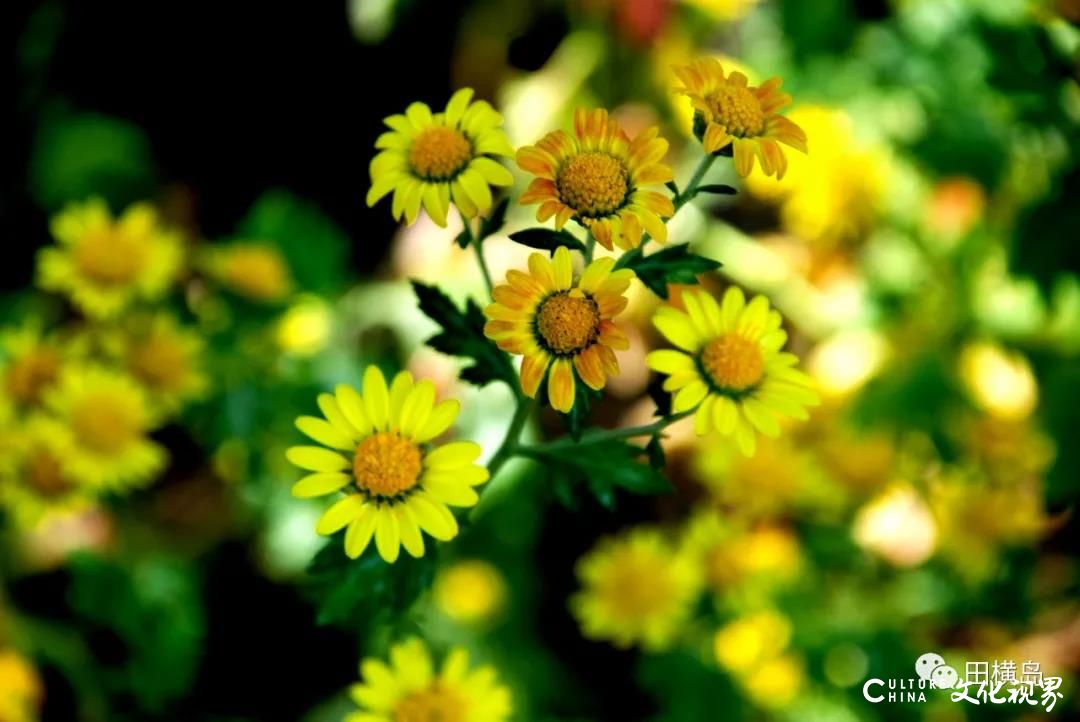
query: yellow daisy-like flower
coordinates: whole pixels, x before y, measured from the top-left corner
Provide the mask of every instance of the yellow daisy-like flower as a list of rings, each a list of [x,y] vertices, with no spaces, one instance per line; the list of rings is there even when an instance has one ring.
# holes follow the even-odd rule
[[[157,300],[166,293],[180,271],[182,253],[179,235],[161,226],[156,212],[149,204],[141,203],[130,206],[119,219],[114,219],[103,199],[92,199],[84,203],[71,204],[53,218],[50,229],[59,246],[42,249],[38,258],[38,282],[43,289],[63,293],[84,313],[97,319],[113,316],[136,299]]]
[[[507,593],[506,582],[497,568],[483,560],[473,559],[460,561],[440,570],[434,581],[432,589],[434,599],[438,607],[448,616],[458,622],[466,624],[476,624],[489,621],[501,612],[506,602]]]
[[[7,330],[0,334],[0,391],[6,392],[12,404],[20,408],[28,408],[40,406],[45,391],[57,382],[64,360],[64,351],[56,340],[44,335],[37,324],[32,322],[21,327]]]
[[[294,283],[289,266],[283,254],[277,247],[260,243],[241,242],[211,247],[204,251],[202,265],[212,278],[230,291],[246,299],[258,303],[271,304],[283,301],[294,291]]]
[[[652,127],[631,140],[614,119],[603,109],[588,111],[579,108],[575,113],[573,136],[561,129],[548,134],[534,145],[519,149],[515,159],[522,169],[537,176],[520,199],[521,204],[540,203],[536,218],[541,223],[554,216],[556,228],[561,229],[569,219],[574,219],[590,230],[598,242],[610,250],[615,246],[627,250],[640,246],[643,230],[660,242],[666,242],[666,227],[662,219],[674,215],[674,206],[669,196],[645,186],[664,184],[672,180],[672,169],[661,161],[667,152],[668,142],[658,136],[658,128]]]
[[[10,454],[10,461],[0,472],[0,502],[19,526],[30,527],[48,513],[54,511],[68,511],[81,508],[90,502],[92,495],[71,473],[68,467],[73,456],[74,442],[69,428],[54,419],[41,415],[33,415],[17,429],[11,429],[11,448],[0,453]]]
[[[29,659],[11,648],[3,647],[0,651],[0,719],[4,722],[33,722],[39,719],[39,713],[44,693],[44,686],[37,670]]]
[[[591,388],[599,390],[605,386],[607,377],[620,372],[614,351],[630,348],[628,339],[612,320],[629,303],[623,295],[634,274],[628,268],[612,272],[614,258],[603,258],[590,263],[575,286],[570,251],[560,246],[551,260],[541,253],[530,254],[528,274],[514,269],[507,272],[507,283],[493,289],[494,302],[483,311],[489,320],[484,333],[505,351],[523,356],[521,375],[523,393],[533,398],[550,366],[547,390],[552,407],[565,413],[573,408],[575,397],[574,371]]]
[[[395,562],[402,545],[415,558],[425,553],[421,529],[442,542],[455,537],[459,527],[448,506],[469,507],[478,503],[475,487],[490,478],[487,469],[474,463],[482,451],[477,443],[466,441],[453,442],[432,448],[430,441],[443,434],[455,420],[461,405],[454,399],[435,404],[435,385],[426,379],[415,384],[409,372],[399,372],[388,389],[384,376],[376,366],[369,366],[364,373],[362,397],[354,388],[340,384],[333,395],[324,392],[317,401],[325,418],[302,416],[295,423],[304,434],[328,448],[301,445],[287,450],[287,457],[295,466],[314,472],[293,485],[293,495],[302,498],[318,497],[341,491],[347,495],[324,512],[315,531],[327,536],[347,527],[344,543],[347,556],[359,558],[373,537],[379,554],[386,562]]]
[[[128,322],[125,329],[114,338],[105,341],[114,347],[113,351],[129,374],[142,385],[153,408],[163,413],[172,413],[188,402],[202,395],[207,388],[208,379],[201,366],[204,343],[200,336],[180,325],[176,319],[166,314],[151,316],[138,316]]]
[[[576,564],[576,573],[585,588],[571,598],[570,607],[582,627],[583,634],[590,639],[609,640],[617,647],[624,648],[637,644],[650,651],[662,650],[670,645],[691,613],[702,584],[700,572],[693,559],[682,553],[656,530],[639,528],[622,536],[605,538]]]
[[[645,359],[651,369],[669,375],[662,388],[674,393],[672,412],[679,413],[696,408],[695,427],[698,436],[714,429],[725,435],[733,436],[744,454],[752,455],[756,447],[756,430],[772,438],[780,434],[779,416],[784,415],[799,419],[808,418],[805,407],[819,404],[811,378],[792,367],[799,361],[795,355],[780,351],[787,339],[780,314],[770,308],[766,297],[758,296],[747,304],[741,289],[731,287],[724,295],[722,306],[707,292],[690,290],[681,295],[686,311],[668,305],[662,306],[653,317],[654,326],[680,350],[654,350]]]
[[[375,144],[381,151],[370,164],[371,186],[365,199],[370,207],[393,191],[392,212],[396,220],[404,216],[408,225],[416,220],[421,204],[435,223],[445,227],[451,199],[463,216],[471,218],[484,213],[492,207],[492,195],[489,185],[508,186],[513,184],[512,174],[494,158],[512,156],[513,150],[501,126],[504,119],[485,101],[470,102],[474,91],[465,87],[453,94],[443,113],[433,113],[425,103],[413,102],[403,114],[392,115],[383,121],[392,129],[380,135]]]
[[[792,121],[777,112],[791,102],[791,96],[780,91],[781,78],[771,78],[760,86],[750,86],[745,75],[737,70],[726,76],[720,62],[713,58],[701,58],[687,65],[673,69],[684,85],[676,90],[689,97],[695,111],[695,130],[702,141],[705,151],[710,154],[732,145],[735,169],[744,178],[751,173],[756,157],[764,173],[782,178],[787,168],[787,160],[779,143],[783,143],[802,152],[807,153],[806,133]]]
[[[510,690],[499,682],[494,668],[488,665],[470,669],[468,652],[463,647],[455,647],[448,653],[438,673],[431,655],[424,642],[417,638],[411,638],[390,647],[389,664],[379,659],[367,658],[360,665],[362,682],[350,687],[350,696],[364,710],[347,716],[344,722],[504,722],[513,711]]]
[[[165,449],[147,437],[154,421],[146,394],[140,385],[129,376],[96,366],[87,365],[65,368],[57,385],[46,394],[46,407],[70,430],[72,441],[65,467],[74,479],[92,487],[117,490],[149,482],[164,468],[167,458]]]

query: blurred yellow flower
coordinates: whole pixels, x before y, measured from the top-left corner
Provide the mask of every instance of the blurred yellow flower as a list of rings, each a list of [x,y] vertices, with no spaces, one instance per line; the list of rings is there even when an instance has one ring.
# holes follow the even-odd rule
[[[507,595],[506,584],[498,569],[486,561],[474,559],[455,562],[440,570],[433,583],[433,593],[436,604],[446,615],[460,623],[475,624],[487,621],[499,614],[505,604]]]
[[[986,413],[1003,420],[1019,420],[1030,416],[1038,403],[1038,388],[1036,379],[1029,363],[1021,354],[1007,351],[990,342],[977,342],[967,346],[961,353],[959,362],[960,374],[975,404]]]
[[[684,4],[701,9],[719,20],[730,21],[741,19],[761,0],[681,0]]]
[[[736,452],[730,444],[716,443],[715,437],[705,436],[695,449],[691,462],[695,477],[707,490],[711,499],[730,513],[747,518],[771,517],[783,513],[797,503],[809,470],[806,456],[787,441],[766,439],[760,442],[756,454],[750,457]]]
[[[792,627],[787,618],[774,610],[764,610],[746,615],[730,622],[718,630],[714,638],[714,649],[717,660],[721,666],[734,673],[746,673],[766,661],[777,656],[786,649],[791,639]]]
[[[740,597],[744,591],[767,590],[795,579],[802,565],[802,554],[798,538],[790,531],[780,526],[764,525],[748,529],[740,522],[733,522],[714,508],[704,508],[695,512],[686,523],[682,533],[682,548],[702,568],[706,582],[715,595],[721,596],[733,593]]]
[[[464,87],[453,94],[444,112],[433,114],[426,104],[414,101],[403,114],[390,116],[383,121],[392,129],[376,139],[376,148],[381,149],[370,164],[371,184],[366,200],[370,207],[393,191],[392,213],[395,219],[403,217],[410,226],[417,218],[421,204],[434,222],[445,228],[451,200],[465,218],[471,218],[488,211],[494,203],[489,185],[508,186],[514,182],[511,173],[497,161],[496,157],[513,155],[513,150],[501,126],[503,117],[485,101],[470,102],[474,90]]]
[[[179,274],[182,260],[181,242],[178,234],[161,226],[156,211],[147,203],[134,204],[115,220],[103,200],[95,198],[83,203],[71,204],[53,218],[49,227],[59,246],[42,249],[38,257],[38,282],[43,289],[65,294],[80,311],[94,319],[114,316],[137,299],[156,300],[164,296]]]
[[[530,254],[529,273],[511,269],[506,275],[508,283],[496,287],[493,292],[494,302],[483,311],[488,320],[484,331],[503,351],[524,356],[521,371],[522,391],[531,398],[535,397],[544,376],[548,372],[548,397],[553,408],[566,414],[573,407],[575,398],[575,372],[592,389],[604,389],[607,378],[620,372],[614,351],[628,349],[628,338],[611,320],[628,305],[624,294],[634,274],[628,268],[612,272],[614,258],[598,258],[587,267],[575,286],[570,251],[560,246],[551,261],[542,253]]]
[[[34,526],[46,513],[73,511],[88,505],[93,496],[88,488],[72,475],[69,466],[74,444],[70,430],[61,423],[47,416],[36,414],[11,429],[0,429],[0,433],[10,434],[11,447],[6,450],[0,449],[0,454],[7,454],[7,461],[0,470],[0,503],[14,522],[25,529]]]
[[[523,204],[540,203],[536,217],[541,223],[554,216],[556,229],[561,229],[569,219],[574,219],[590,230],[599,243],[610,250],[615,246],[627,250],[640,246],[643,231],[662,243],[666,242],[666,227],[662,219],[674,215],[673,202],[663,193],[645,187],[669,182],[673,177],[671,167],[661,162],[667,152],[668,142],[658,136],[658,128],[650,128],[631,140],[615,119],[602,109],[587,111],[579,108],[574,115],[574,136],[561,129],[548,134],[534,145],[518,149],[516,163],[524,170],[536,176],[519,200]]]
[[[735,439],[744,454],[752,455],[756,448],[756,431],[773,438],[780,434],[779,416],[808,419],[805,407],[818,404],[819,400],[809,376],[793,368],[798,361],[794,355],[780,351],[787,339],[780,314],[770,308],[766,298],[760,295],[747,304],[741,289],[733,287],[726,292],[721,306],[708,292],[689,290],[680,295],[686,311],[670,305],[662,306],[653,318],[654,326],[680,350],[655,350],[645,358],[649,368],[669,376],[663,384],[664,390],[675,393],[671,409],[676,413],[696,409],[695,430],[701,436],[714,429]]]
[[[198,334],[182,326],[171,315],[160,313],[153,316],[141,315],[128,319],[121,330],[106,342],[112,344],[121,364],[132,377],[141,384],[147,393],[148,400],[156,412],[172,413],[190,401],[199,398],[207,389],[208,379],[202,368],[203,340]]]
[[[813,153],[805,156],[795,155],[791,157],[787,175],[782,180],[757,171],[747,176],[747,188],[754,195],[779,202],[783,228],[803,239],[826,248],[861,239],[877,216],[884,193],[890,162],[883,148],[857,142],[850,117],[840,110],[816,106],[802,106],[791,111],[790,118],[815,139]]]
[[[350,696],[364,711],[345,716],[345,722],[504,722],[512,713],[512,699],[509,689],[500,683],[494,668],[486,665],[470,670],[468,653],[462,646],[451,649],[437,674],[433,659],[424,642],[415,637],[391,646],[388,664],[379,659],[366,658],[360,666],[362,681],[350,687]]]
[[[925,500],[911,487],[904,485],[895,485],[864,506],[856,515],[853,527],[853,537],[860,546],[876,554],[898,567],[913,567],[922,564],[934,553],[938,545],[938,526]]]
[[[744,73],[735,71],[726,76],[722,64],[714,58],[700,58],[685,66],[674,69],[683,84],[678,90],[689,98],[695,110],[695,133],[701,140],[706,153],[711,154],[732,145],[735,168],[739,176],[746,177],[753,171],[756,159],[763,173],[783,178],[789,161],[778,143],[783,143],[802,152],[807,153],[807,136],[801,127],[777,112],[791,102],[791,97],[780,91],[781,79],[773,77],[760,86],[750,86]]]
[[[203,251],[201,263],[210,277],[233,293],[253,302],[271,304],[283,301],[294,291],[294,283],[288,263],[280,249],[272,245],[249,242],[239,242],[224,245],[212,246]]]
[[[639,644],[644,650],[657,651],[670,646],[689,617],[701,587],[701,575],[693,559],[682,553],[656,530],[637,528],[620,536],[604,538],[577,563],[576,573],[584,588],[570,599],[570,606],[586,638],[609,641],[620,649]]]
[[[43,683],[36,669],[28,659],[13,649],[0,649],[0,719],[4,722],[34,722],[39,719],[39,712],[44,692]]]
[[[410,372],[399,372],[389,387],[377,366],[369,366],[363,376],[363,396],[350,386],[339,384],[334,394],[322,393],[317,400],[324,418],[301,416],[296,421],[297,429],[323,446],[295,446],[287,450],[287,457],[295,466],[314,472],[294,484],[292,494],[303,499],[342,492],[346,495],[325,512],[316,526],[317,533],[329,536],[346,527],[344,549],[352,559],[360,556],[373,538],[379,554],[386,562],[396,562],[402,545],[415,558],[425,554],[421,529],[442,542],[455,537],[459,526],[448,506],[471,507],[480,499],[473,487],[488,481],[488,470],[474,463],[481,453],[480,445],[467,441],[452,442],[433,448],[429,442],[444,433],[456,419],[461,405],[454,399],[435,404],[435,387],[431,381],[414,382]]]
[[[276,343],[283,351],[302,356],[313,356],[325,348],[330,338],[333,322],[332,310],[325,300],[315,296],[305,296],[300,298],[283,313],[276,325]]]
[[[56,340],[43,334],[38,323],[30,322],[18,327],[4,330],[0,335],[0,379],[3,383],[0,392],[5,392],[15,406],[22,408],[40,406],[44,394],[58,379],[64,358],[63,348]]]
[[[790,705],[795,699],[804,685],[805,673],[803,665],[794,654],[784,654],[765,661],[741,680],[742,685],[750,699],[762,707],[773,708],[781,708]]]
[[[94,365],[79,365],[65,368],[57,385],[46,394],[46,407],[70,430],[73,442],[68,452],[66,467],[74,478],[90,486],[115,490],[148,482],[164,468],[167,458],[166,450],[145,436],[152,428],[154,420],[146,394],[136,381],[126,375]]]

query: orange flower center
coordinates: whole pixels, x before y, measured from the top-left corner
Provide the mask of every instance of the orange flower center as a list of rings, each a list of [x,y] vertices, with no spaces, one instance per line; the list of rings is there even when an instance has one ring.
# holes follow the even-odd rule
[[[725,85],[715,90],[706,97],[706,102],[712,112],[714,122],[724,127],[728,134],[738,137],[756,137],[762,135],[765,128],[766,116],[758,99],[749,88],[741,86]]]
[[[422,178],[430,180],[449,180],[458,174],[472,158],[473,152],[472,145],[461,131],[443,126],[431,126],[420,132],[412,141],[408,154],[409,164],[414,173]]]
[[[70,489],[71,485],[63,475],[60,463],[53,455],[45,451],[38,451],[29,458],[26,471],[28,480],[32,487],[43,496],[50,497],[59,495]]]
[[[79,241],[73,252],[75,263],[82,274],[98,284],[108,286],[128,284],[136,280],[144,265],[144,250],[138,240],[113,229],[92,232]]]
[[[119,452],[138,437],[141,431],[141,413],[133,401],[104,392],[88,394],[71,411],[71,426],[80,442],[95,451],[105,454]]]
[[[594,299],[576,289],[572,291],[564,291],[551,295],[541,303],[536,316],[536,328],[548,350],[560,355],[573,355],[583,350],[595,342],[599,334],[600,315],[598,305]]]
[[[173,390],[182,385],[189,368],[187,356],[181,344],[175,339],[163,333],[158,333],[151,336],[133,348],[129,355],[129,365],[133,373],[148,386],[155,388]]]
[[[620,208],[624,203],[629,189],[627,169],[621,161],[608,154],[594,151],[582,153],[573,157],[560,168],[556,181],[560,199],[566,204],[582,215],[592,217],[605,216]]]
[[[743,392],[757,385],[763,377],[765,368],[763,355],[759,344],[735,333],[728,333],[712,340],[701,352],[700,363],[716,386],[726,391]]]
[[[44,389],[56,380],[60,365],[59,355],[54,349],[47,347],[40,347],[13,361],[7,371],[5,382],[8,390],[15,401],[24,404],[32,404],[38,402]]]
[[[418,482],[422,467],[422,458],[420,450],[415,443],[403,438],[395,432],[379,432],[363,440],[356,448],[354,459],[354,473],[357,486],[362,490],[379,497],[394,497],[415,487]]]
[[[414,692],[398,702],[393,711],[393,722],[462,722],[466,716],[466,702],[454,691],[435,683],[430,688]]]

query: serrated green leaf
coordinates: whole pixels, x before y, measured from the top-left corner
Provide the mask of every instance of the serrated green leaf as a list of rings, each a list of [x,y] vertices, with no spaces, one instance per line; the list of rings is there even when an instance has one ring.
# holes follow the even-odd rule
[[[655,434],[651,438],[645,449],[648,457],[649,463],[656,470],[661,471],[666,467],[666,456],[663,447],[661,443],[659,434]]]
[[[547,250],[553,255],[556,249],[560,247],[565,247],[571,250],[585,252],[585,245],[572,235],[564,230],[554,230],[542,228],[532,228],[510,234],[510,239],[522,245],[542,250]]]
[[[563,415],[565,428],[574,440],[579,440],[583,431],[589,424],[591,404],[592,400],[600,397],[602,393],[589,388],[575,373],[575,403],[568,414]]]
[[[652,495],[670,492],[672,488],[670,482],[658,471],[641,459],[647,454],[644,448],[618,440],[603,440],[592,442],[585,442],[570,448],[560,447],[558,451],[534,450],[531,454],[558,472],[577,478],[586,484],[602,504],[607,490],[618,488],[640,495]]]
[[[516,387],[516,373],[507,355],[485,336],[483,331],[486,320],[479,306],[472,300],[467,301],[464,311],[460,310],[449,297],[437,288],[413,280],[412,285],[417,296],[420,309],[441,327],[442,331],[428,340],[427,344],[434,349],[450,355],[471,359],[474,363],[462,370],[461,378],[480,387],[498,379]]]
[[[697,284],[697,275],[718,269],[722,263],[690,252],[687,243],[666,248],[648,256],[644,255],[642,247],[637,248],[622,255],[616,265],[619,268],[629,268],[651,290],[662,298],[668,298],[668,284]]]

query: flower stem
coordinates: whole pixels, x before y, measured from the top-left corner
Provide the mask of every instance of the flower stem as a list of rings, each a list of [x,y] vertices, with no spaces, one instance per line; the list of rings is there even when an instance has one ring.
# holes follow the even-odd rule
[[[676,197],[673,202],[676,212],[696,195],[697,189],[702,180],[715,161],[717,156],[710,154],[706,154],[699,163],[687,185]]]
[[[591,230],[590,229],[587,233],[584,256],[584,261],[586,266],[592,262],[595,250],[596,240]]]
[[[517,408],[502,442],[488,464],[488,470],[491,478],[495,477],[505,462],[520,450],[519,441],[522,430],[532,408],[533,401],[519,392],[516,398]]]
[[[563,437],[550,442],[517,447],[516,453],[526,456],[543,456],[588,445],[607,441],[624,439],[643,436],[651,436],[661,431],[668,426],[684,418],[694,412],[691,410],[664,417],[650,424],[614,429],[602,429],[586,431],[577,442],[570,437]]]

